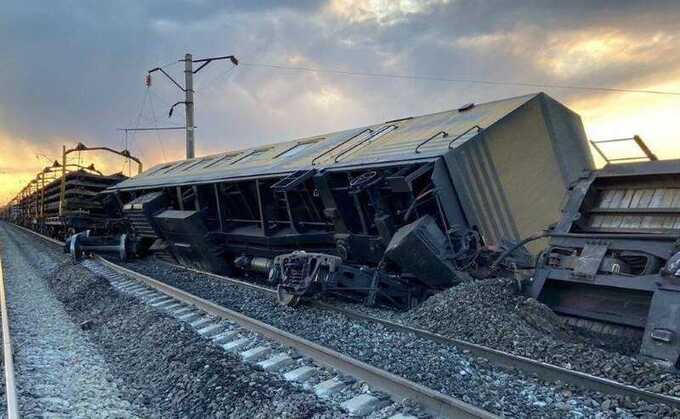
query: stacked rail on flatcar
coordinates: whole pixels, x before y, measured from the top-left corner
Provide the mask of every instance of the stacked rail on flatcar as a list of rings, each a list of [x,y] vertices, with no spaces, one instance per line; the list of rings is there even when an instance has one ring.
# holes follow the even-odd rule
[[[111,223],[111,211],[105,209],[107,202],[100,193],[106,189],[128,178],[121,173],[106,175],[95,168],[94,164],[86,166],[68,161],[68,154],[99,150],[104,150],[135,161],[142,167],[138,160],[126,151],[117,151],[104,147],[87,147],[79,143],[75,148],[64,150],[61,163],[56,161],[36,175],[6,207],[4,217],[13,223],[27,227],[46,235],[61,239],[66,238],[77,232],[88,230],[98,234],[103,234],[107,232]]]

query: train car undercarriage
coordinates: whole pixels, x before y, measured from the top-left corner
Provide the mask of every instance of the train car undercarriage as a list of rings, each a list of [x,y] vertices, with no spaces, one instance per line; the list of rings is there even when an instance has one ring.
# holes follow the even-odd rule
[[[207,271],[248,277],[278,286],[282,302],[292,305],[304,297],[320,294],[336,294],[368,304],[384,304],[406,308],[436,292],[460,282],[458,271],[465,269],[481,275],[476,268],[484,249],[482,239],[477,231],[459,225],[449,226],[442,212],[439,189],[446,188],[446,178],[437,179],[433,162],[342,173],[308,171],[276,179],[247,181],[220,185],[181,187],[144,194],[124,206],[123,213],[130,222],[130,230],[138,239],[138,254],[148,250],[170,256],[183,265]]]

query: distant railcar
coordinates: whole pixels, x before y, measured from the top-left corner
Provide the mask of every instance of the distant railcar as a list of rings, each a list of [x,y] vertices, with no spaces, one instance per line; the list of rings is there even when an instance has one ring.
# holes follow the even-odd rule
[[[104,147],[87,147],[79,143],[74,149],[64,149],[62,163],[56,161],[36,175],[7,206],[5,217],[10,221],[55,238],[64,239],[78,232],[90,230],[94,233],[106,233],[111,221],[112,212],[105,210],[106,202],[100,192],[128,178],[121,173],[106,175],[96,169],[94,165],[85,166],[67,161],[67,156],[72,153],[102,150],[134,160],[139,164],[141,173],[141,162],[126,151],[117,151]]]
[[[297,140],[158,165],[139,175],[114,185],[106,191],[124,204],[120,209],[129,223],[133,252],[151,251],[192,267],[215,272],[264,276],[279,286],[282,302],[296,302],[300,297],[321,292],[336,292],[370,303],[406,304],[459,282],[456,271],[475,267],[485,249],[497,248],[536,231],[559,218],[560,202],[568,186],[580,173],[593,167],[582,123],[579,116],[545,94],[539,93],[399,120]]]

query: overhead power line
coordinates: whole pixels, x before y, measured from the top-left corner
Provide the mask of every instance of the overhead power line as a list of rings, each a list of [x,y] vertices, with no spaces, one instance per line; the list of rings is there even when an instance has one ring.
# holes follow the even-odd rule
[[[147,89],[151,84],[151,74],[158,71],[168,79],[185,94],[185,100],[176,102],[170,108],[168,117],[171,117],[176,106],[181,104],[185,105],[186,149],[186,157],[189,159],[194,158],[195,154],[194,147],[194,89],[193,85],[194,79],[194,75],[200,71],[212,62],[216,61],[229,60],[233,66],[237,66],[240,62],[234,55],[222,56],[217,56],[193,60],[192,54],[186,53],[184,59],[178,61],[185,62],[185,81],[183,86],[161,67],[156,67],[148,71],[146,79]],[[196,69],[192,68],[194,63],[201,63]]]
[[[167,162],[167,156],[166,158],[165,148],[159,132],[158,129],[156,129],[156,134],[157,140],[161,148],[162,155],[164,163],[165,162]],[[158,128],[158,122],[156,116],[155,108],[153,102],[152,97],[150,97],[151,110],[154,124],[154,128]]]
[[[183,126],[178,126],[176,127],[150,127],[128,128],[117,128],[118,131],[129,132],[153,131],[166,130],[184,130],[187,128]]]
[[[207,87],[209,91],[214,89],[213,85],[217,82],[224,82],[228,81],[233,75],[238,67],[236,66],[232,66],[225,72],[218,72],[217,76],[206,82],[202,83],[195,88],[195,93],[199,94],[199,91]]]
[[[244,66],[269,68],[281,70],[336,74],[340,75],[412,80],[423,80],[440,82],[459,83],[468,83],[490,85],[531,87],[542,88],[554,88],[597,91],[624,93],[636,93],[662,95],[680,96],[680,92],[656,90],[633,89],[572,85],[567,85],[544,83],[518,82],[509,81],[455,78],[420,75],[375,73],[371,72],[360,72],[308,67],[279,65],[275,64],[241,62],[240,64]]]

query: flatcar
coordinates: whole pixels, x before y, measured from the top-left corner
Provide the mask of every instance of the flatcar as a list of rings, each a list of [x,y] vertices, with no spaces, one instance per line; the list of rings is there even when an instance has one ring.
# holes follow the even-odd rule
[[[126,150],[118,151],[105,147],[88,147],[79,142],[74,148],[68,149],[64,148],[61,162],[57,161],[45,168],[34,177],[6,207],[5,216],[11,222],[34,230],[40,233],[62,240],[76,233],[89,230],[97,234],[104,234],[111,230],[112,212],[105,209],[107,204],[100,193],[107,188],[128,178],[121,173],[106,175],[96,169],[94,165],[85,166],[68,160],[69,154],[93,151],[105,151],[131,160],[137,163],[140,173],[142,169],[141,162]]]

